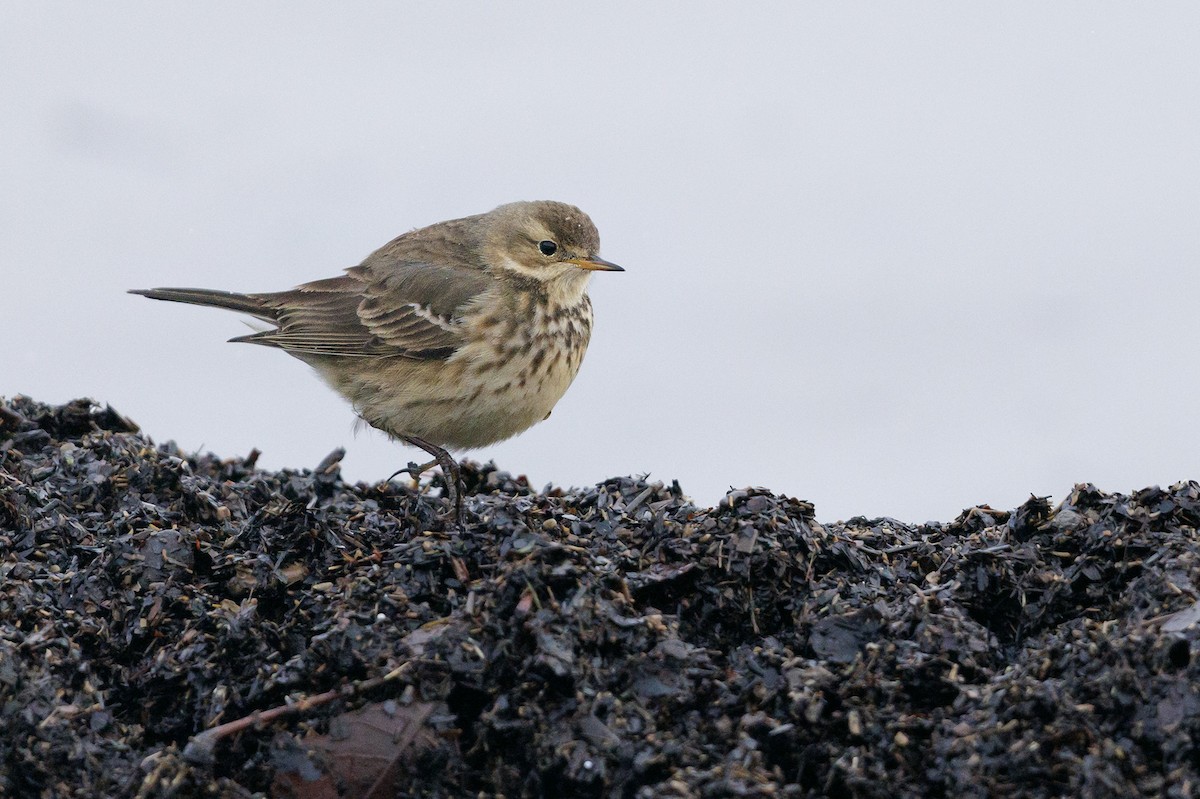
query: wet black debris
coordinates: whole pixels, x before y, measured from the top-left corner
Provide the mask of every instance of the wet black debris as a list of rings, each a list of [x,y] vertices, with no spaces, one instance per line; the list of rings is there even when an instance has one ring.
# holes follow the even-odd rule
[[[819,524],[809,503],[758,489],[733,490],[714,508],[695,507],[676,486],[624,476],[587,489],[540,491],[491,465],[467,464],[468,526],[454,531],[435,485],[342,483],[335,452],[314,470],[263,472],[249,457],[224,459],[152,443],[119,413],[83,400],[55,408],[21,397],[0,401],[0,795],[13,797],[336,796],[757,797],[1194,796],[1200,783],[1200,667],[1191,651],[1200,633],[1200,485],[1190,482],[1118,496],[1081,484],[1056,508],[1036,496],[1012,512],[973,507],[948,524],[911,525],[884,518]]]

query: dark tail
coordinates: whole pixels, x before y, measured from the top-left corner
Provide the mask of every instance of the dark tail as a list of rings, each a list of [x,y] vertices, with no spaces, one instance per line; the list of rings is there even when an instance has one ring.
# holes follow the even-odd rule
[[[145,296],[153,299],[216,307],[245,313],[266,321],[273,322],[277,321],[277,310],[269,306],[254,295],[250,295],[214,290],[187,288],[156,288],[141,290],[130,290],[129,293]]]

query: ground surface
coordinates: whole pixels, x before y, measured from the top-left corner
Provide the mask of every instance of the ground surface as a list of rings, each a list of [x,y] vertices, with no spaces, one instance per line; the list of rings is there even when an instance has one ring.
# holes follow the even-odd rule
[[[546,796],[1192,796],[1200,785],[1200,667],[1192,654],[1198,632],[1200,489],[1194,482],[1122,496],[1079,485],[1059,508],[1035,498],[1011,513],[975,507],[948,524],[913,526],[885,519],[820,525],[808,503],[754,489],[731,492],[717,508],[693,507],[676,487],[619,477],[583,490],[541,492],[493,467],[469,466],[467,529],[447,529],[440,498],[398,484],[344,485],[335,455],[313,471],[269,473],[244,460],[191,455],[149,442],[121,415],[83,401],[51,408],[20,397],[0,402],[0,796]]]

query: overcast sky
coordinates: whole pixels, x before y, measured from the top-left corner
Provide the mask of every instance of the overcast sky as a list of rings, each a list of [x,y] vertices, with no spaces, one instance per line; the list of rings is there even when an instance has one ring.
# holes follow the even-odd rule
[[[183,285],[263,292],[335,275],[402,231],[520,199],[557,199],[580,205],[600,227],[604,256],[629,270],[591,280],[597,325],[580,375],[549,420],[511,441],[471,453],[541,484],[586,485],[623,473],[677,480],[699,504],[713,504],[731,486],[760,485],[814,502],[823,521],[860,514],[947,520],[974,503],[1011,509],[1033,493],[1061,498],[1080,480],[1121,491],[1200,476],[1200,433],[1194,421],[1200,390],[1200,6],[1193,3],[592,3],[164,3],[0,3],[0,391],[57,403],[87,395],[132,417],[152,438],[233,457],[260,448],[264,467],[312,467],[334,447],[346,446],[345,476],[377,481],[420,455],[373,431],[354,434],[352,411],[302,363],[273,349],[224,343],[247,330],[238,315],[127,296],[126,288]]]

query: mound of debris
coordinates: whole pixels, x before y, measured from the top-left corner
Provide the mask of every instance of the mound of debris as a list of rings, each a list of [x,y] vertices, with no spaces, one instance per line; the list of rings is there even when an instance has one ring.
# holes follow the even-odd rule
[[[312,471],[265,472],[246,459],[187,454],[149,441],[122,415],[84,400],[54,408],[20,397],[0,402],[0,796],[272,796],[314,799],[398,796],[840,796],[844,797],[1193,795],[1200,784],[1200,668],[1191,651],[1200,619],[1200,485],[1188,483],[1121,496],[1080,484],[1058,508],[1037,497],[1011,512],[974,507],[949,524],[909,525],[886,519],[817,523],[811,504],[758,489],[734,490],[715,508],[695,507],[676,486],[619,477],[588,489],[538,491],[494,466],[466,465],[468,524],[455,530],[438,486],[344,484],[334,454]]]

